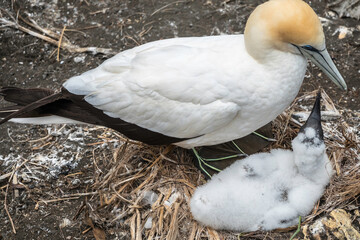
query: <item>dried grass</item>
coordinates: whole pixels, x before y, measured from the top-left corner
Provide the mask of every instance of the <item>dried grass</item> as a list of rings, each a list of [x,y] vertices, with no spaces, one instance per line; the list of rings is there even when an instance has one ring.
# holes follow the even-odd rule
[[[131,144],[126,142],[116,153],[112,155],[95,152],[93,161],[98,168],[92,188],[97,194],[92,195],[87,203],[90,207],[90,216],[98,225],[108,229],[121,229],[124,235],[131,235],[132,239],[237,239],[241,237],[247,237],[252,239],[279,238],[288,238],[297,226],[271,232],[236,233],[224,231],[216,231],[199,225],[192,218],[189,207],[189,201],[196,187],[206,182],[200,172],[192,165],[192,158],[184,149],[168,147],[151,147],[139,144]],[[323,126],[326,140],[327,152],[336,170],[336,174],[312,213],[303,220],[307,223],[311,223],[320,216],[326,215],[335,208],[343,208],[355,201],[360,196],[360,176],[359,165],[360,155],[358,126],[349,126],[349,122],[356,123],[357,114],[349,110],[341,110],[343,117],[334,121],[323,122]],[[316,91],[306,94],[296,100],[291,107],[274,121],[274,133],[277,140],[267,150],[274,148],[290,148],[291,140],[295,137],[300,126],[298,121],[292,118],[293,111],[304,111],[302,104],[311,109]],[[323,91],[323,108],[327,111],[338,112],[328,95]],[[146,204],[142,197],[149,191],[154,191],[158,196],[152,205]],[[151,228],[147,229],[143,228],[148,218],[152,218]]]
[[[186,150],[172,146],[152,147],[123,138],[118,133],[106,128],[98,127],[91,130],[100,133],[95,142],[87,144],[95,150],[87,158],[91,161],[95,173],[92,177],[93,183],[85,192],[59,195],[38,195],[36,209],[42,204],[52,204],[60,201],[83,198],[84,202],[75,215],[74,219],[84,216],[89,227],[84,233],[92,230],[93,235],[99,239],[103,237],[102,229],[119,236],[135,239],[237,239],[241,238],[254,239],[289,239],[297,227],[265,232],[240,233],[224,231],[218,231],[199,225],[191,216],[189,202],[195,188],[205,182],[204,178],[192,163],[192,156]],[[328,214],[335,208],[351,208],[356,205],[360,194],[360,172],[359,121],[360,117],[359,112],[344,109],[338,110],[325,92],[323,92],[323,109],[333,120],[324,121],[323,126],[328,155],[335,169],[336,173],[321,199],[314,208],[311,214],[304,218],[305,224],[311,224],[317,219]],[[305,94],[296,99],[291,107],[273,122],[273,133],[277,141],[272,143],[265,151],[275,148],[291,149],[291,140],[296,136],[301,124],[299,119],[295,119],[292,114],[296,112],[307,112],[311,109],[316,91]],[[21,167],[26,169],[31,173],[48,171],[47,167],[34,162],[23,159],[22,164],[18,164],[10,173],[1,175],[0,179],[6,179],[13,180],[13,170]],[[41,148],[43,152],[44,143],[49,141],[50,133],[46,132],[37,140],[27,140],[31,148]],[[112,153],[109,149],[101,147],[105,143],[119,141],[123,144]],[[85,177],[87,173],[81,172],[75,172],[64,177],[69,179]],[[150,192],[156,193],[156,198],[150,203],[144,199],[144,195]],[[52,142],[51,146],[61,149],[56,143]],[[7,193],[8,183],[4,187]],[[85,154],[79,153],[84,158]]]
[[[0,8],[0,29],[10,27],[21,31],[43,40],[57,47],[57,59],[59,62],[59,56],[60,48],[68,51],[74,53],[80,53],[89,52],[95,54],[100,53],[106,55],[113,55],[117,53],[113,50],[108,48],[92,47],[81,47],[74,44],[69,41],[64,35],[65,30],[68,31],[79,31],[76,29],[68,29],[64,26],[60,34],[53,30],[47,29],[40,26],[32,19],[28,18],[28,20],[24,19],[19,15],[15,17],[10,14],[7,10]],[[20,24],[19,19],[28,26],[26,27]],[[85,29],[97,27],[98,26],[91,26]]]

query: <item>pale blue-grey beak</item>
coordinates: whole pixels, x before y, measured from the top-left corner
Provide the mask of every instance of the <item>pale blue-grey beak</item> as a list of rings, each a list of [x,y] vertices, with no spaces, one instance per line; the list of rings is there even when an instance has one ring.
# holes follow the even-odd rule
[[[328,52],[325,47],[323,50],[318,50],[311,46],[307,45],[305,46],[296,46],[299,50],[304,56],[310,60],[324,72],[335,84],[344,90],[347,90],[347,86],[343,78],[335,65]]]

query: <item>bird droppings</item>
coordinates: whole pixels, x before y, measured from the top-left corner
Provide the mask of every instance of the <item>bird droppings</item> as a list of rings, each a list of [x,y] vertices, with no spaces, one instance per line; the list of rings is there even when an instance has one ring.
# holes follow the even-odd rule
[[[104,228],[109,239],[127,239],[138,236],[149,239],[166,238],[171,230],[178,229],[178,239],[247,239],[289,239],[295,228],[287,229],[285,233],[276,232],[234,233],[213,230],[201,227],[191,218],[187,203],[195,187],[205,182],[188,157],[178,150],[165,157],[181,162],[179,166],[165,159],[158,160],[152,168],[149,164],[154,162],[159,155],[159,149],[134,145],[128,146],[127,155],[119,160],[116,148],[123,143],[115,133],[103,128],[88,127],[84,139],[86,152],[69,152],[70,156],[79,154],[78,165],[67,174],[59,174],[57,178],[47,178],[49,171],[46,167],[31,164],[28,156],[35,151],[47,156],[46,148],[53,146],[60,149],[64,146],[75,151],[74,142],[68,141],[61,135],[38,142],[32,142],[48,135],[44,127],[14,126],[0,127],[0,153],[2,159],[17,158],[17,167],[24,163],[18,170],[20,184],[11,186],[7,195],[7,204],[18,234],[13,236],[10,222],[4,209],[5,187],[9,178],[1,179],[7,173],[12,173],[15,161],[6,166],[0,160],[0,223],[0,235],[6,239],[54,239],[93,238],[94,234],[84,222],[85,210],[80,210],[86,198],[90,216],[97,225]],[[179,37],[242,33],[245,21],[251,10],[262,1],[247,0],[243,1],[209,1],[179,1],[168,7],[169,1],[162,0],[154,1],[50,1],[34,0],[21,2],[19,16],[29,17],[43,28],[51,29],[59,34],[64,25],[76,30],[64,32],[70,41],[79,46],[93,46],[112,49],[117,52],[149,41],[174,37],[169,21],[176,23]],[[324,74],[318,77],[319,69],[310,67],[301,92],[293,107],[275,121],[274,131],[278,142],[273,144],[270,148],[289,148],[290,141],[296,134],[299,125],[291,119],[290,112],[310,110],[312,95],[303,93],[316,89],[319,85],[323,86],[343,116],[335,121],[323,122],[329,157],[338,172],[313,213],[305,219],[304,225],[314,223],[317,218],[329,214],[334,207],[345,208],[359,195],[358,188],[360,152],[359,148],[360,110],[358,61],[359,31],[357,19],[341,18],[334,12],[332,18],[327,12],[326,1],[311,1],[310,4],[320,16],[330,21],[324,27],[328,46],[337,65],[347,82],[350,89],[348,93],[340,92],[328,82]],[[9,85],[58,88],[66,79],[97,66],[111,55],[85,53],[85,62],[75,63],[73,59],[80,54],[60,50],[61,66],[52,53],[57,47],[20,31],[3,27],[0,32],[0,60],[0,86]],[[150,189],[160,196],[152,207],[146,206],[139,209],[137,204],[142,192]],[[338,41],[338,35],[331,36],[339,26],[356,27],[354,34]],[[174,188],[182,194],[170,208],[165,208],[164,203],[170,196]],[[17,10],[11,10],[11,3],[17,4],[21,1],[0,0],[0,5],[16,18]],[[60,230],[59,225],[63,218],[74,219],[72,225]],[[141,228],[148,216],[152,217],[152,228],[145,230]],[[81,179],[81,185],[72,185],[73,179]],[[223,11],[225,4],[236,10]],[[32,148],[51,142],[37,151]],[[353,209],[346,210],[357,220]],[[334,237],[333,230],[326,229],[328,235]],[[25,173],[24,168],[28,168],[36,174]],[[46,177],[38,176],[36,171],[45,173]],[[19,190],[20,196],[15,198],[14,190]],[[2,11],[0,18],[9,18]],[[300,239],[305,235],[301,232],[296,238]],[[109,7],[105,14],[100,11]],[[131,192],[140,186],[136,193]]]
[[[148,217],[144,225],[144,228],[147,229],[151,229],[152,225],[152,217]]]
[[[74,62],[77,63],[84,63],[86,58],[86,55],[82,55],[80,56],[74,57]]]
[[[335,31],[333,34],[334,35],[338,34],[338,39],[341,39],[339,40],[346,38],[344,37],[348,37],[352,35],[354,30],[356,29],[354,28],[350,28],[343,26],[339,26]]]
[[[325,232],[324,226],[322,222],[321,221],[317,221],[312,225],[311,225],[309,229],[312,235],[317,235],[322,233]]]
[[[31,140],[35,143],[32,151],[27,154],[26,159],[19,154],[11,153],[8,155],[0,155],[0,164],[6,167],[18,164],[24,161],[28,161],[34,165],[41,166],[41,168],[34,169],[34,171],[29,170],[29,168],[23,168],[17,173],[32,179],[47,178],[58,178],[60,174],[65,175],[67,174],[77,167],[82,159],[90,150],[84,139],[91,134],[88,128],[85,130],[81,127],[76,127],[68,125],[69,126],[63,126],[59,128],[55,126],[47,127],[47,135],[39,140]],[[115,146],[114,141],[100,143],[102,148],[112,148]],[[45,141],[50,139],[55,136],[54,143],[49,146]],[[95,137],[93,140],[98,141]]]
[[[145,205],[149,205],[151,206],[155,203],[158,198],[158,194],[157,194],[153,191],[145,191],[143,194],[143,200],[142,200]]]
[[[171,195],[164,203],[165,206],[171,207],[174,203],[180,196],[181,194],[179,192],[175,192],[171,194]]]
[[[67,219],[69,218],[64,218],[60,224],[59,225],[60,228],[64,228],[70,226],[72,224],[71,220]]]

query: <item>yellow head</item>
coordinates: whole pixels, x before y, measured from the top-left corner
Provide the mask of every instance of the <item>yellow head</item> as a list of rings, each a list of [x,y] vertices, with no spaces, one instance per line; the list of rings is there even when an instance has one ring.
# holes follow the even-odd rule
[[[311,60],[317,65],[339,86],[346,89],[346,85],[343,79],[333,63],[326,49],[324,33],[319,18],[310,6],[302,0],[271,0],[258,6],[250,16],[247,22],[244,33],[246,50],[253,58],[260,62],[266,61],[268,54],[275,50],[296,54],[303,55]]]
[[[258,6],[250,16],[247,22],[245,30],[245,43],[248,51],[256,60],[258,54],[256,49],[258,49],[259,45],[268,48],[291,52],[293,48],[291,44],[294,44],[298,46],[309,45],[319,49],[323,48],[325,44],[324,36],[321,24],[316,14],[310,6],[301,0],[271,0]],[[263,49],[261,49],[261,55],[264,55]]]

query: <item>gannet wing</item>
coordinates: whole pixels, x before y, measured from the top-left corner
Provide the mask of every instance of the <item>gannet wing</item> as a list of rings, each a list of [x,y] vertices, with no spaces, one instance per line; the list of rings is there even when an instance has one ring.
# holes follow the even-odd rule
[[[117,118],[149,130],[169,136],[180,138],[192,138],[206,134],[225,126],[234,119],[240,110],[239,106],[226,97],[231,90],[225,84],[230,78],[227,73],[228,67],[220,68],[225,59],[219,59],[217,52],[208,48],[177,44],[173,45],[158,46],[150,45],[147,49],[143,46],[139,49],[135,48],[130,51],[126,51],[106,61],[100,66],[81,75],[70,79],[64,84],[64,88],[72,94],[84,96],[84,100],[110,117]]]

